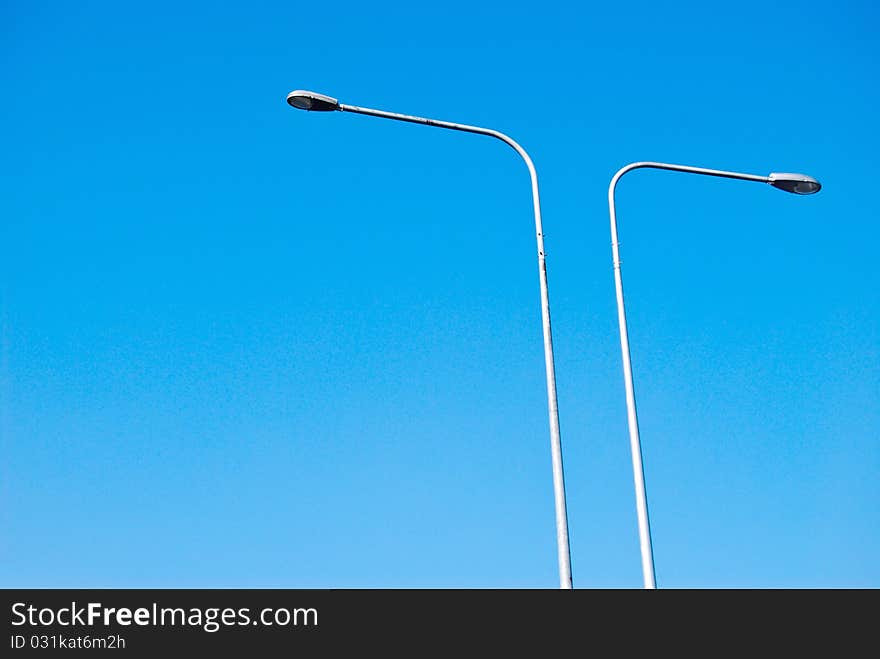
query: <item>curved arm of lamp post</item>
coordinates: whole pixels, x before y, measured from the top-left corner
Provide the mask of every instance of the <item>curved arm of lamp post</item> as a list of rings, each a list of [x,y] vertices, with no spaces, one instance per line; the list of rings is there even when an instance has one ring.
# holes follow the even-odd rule
[[[338,110],[342,111],[484,135],[499,139],[514,149],[524,160],[530,173],[537,245],[544,346],[545,367],[551,442],[551,453],[553,473],[560,589],[572,589],[570,550],[563,470],[556,384],[549,306],[549,300],[539,192],[537,174],[530,156],[516,141],[501,132],[490,129],[373,109],[337,103]]]

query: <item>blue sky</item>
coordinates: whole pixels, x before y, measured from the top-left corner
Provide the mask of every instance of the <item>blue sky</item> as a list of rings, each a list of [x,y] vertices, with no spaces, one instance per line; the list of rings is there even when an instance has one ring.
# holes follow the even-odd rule
[[[608,231],[607,186],[617,168],[640,159],[751,172],[802,171],[823,181],[821,194],[801,198],[755,184],[655,171],[629,173],[617,189],[624,278],[658,587],[880,587],[880,330],[877,256],[877,9],[869,2],[739,3],[734,11],[717,3],[517,4],[210,3],[10,2],[2,8],[3,146],[0,157],[0,585],[33,587],[556,587],[558,581],[535,243],[527,171],[513,150],[490,138],[354,115],[297,112],[284,103],[290,89],[316,89],[347,103],[501,129],[522,144],[536,164],[541,187],[575,588],[639,588],[641,577]]]

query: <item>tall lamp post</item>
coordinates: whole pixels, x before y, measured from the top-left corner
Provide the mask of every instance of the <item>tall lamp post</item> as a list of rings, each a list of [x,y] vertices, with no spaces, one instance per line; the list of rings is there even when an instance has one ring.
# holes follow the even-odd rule
[[[295,90],[288,94],[287,101],[292,107],[309,111],[341,111],[490,136],[499,139],[510,146],[520,155],[527,165],[531,179],[537,246],[547,392],[554,491],[560,589],[572,589],[568,528],[555,375],[550,319],[548,290],[537,174],[531,158],[521,146],[508,136],[495,130],[343,104],[336,99],[325,95],[303,90]]]
[[[642,168],[650,168],[765,183],[782,190],[801,195],[813,194],[821,190],[821,184],[810,176],[794,173],[775,173],[765,176],[654,162],[635,162],[621,168],[612,178],[608,193],[614,272],[621,348],[626,396],[627,415],[635,490],[644,589],[655,589],[656,585],[653,554],[646,496],[639,432],[634,393],[630,353],[625,312],[615,206],[615,189],[620,178],[629,171]]]

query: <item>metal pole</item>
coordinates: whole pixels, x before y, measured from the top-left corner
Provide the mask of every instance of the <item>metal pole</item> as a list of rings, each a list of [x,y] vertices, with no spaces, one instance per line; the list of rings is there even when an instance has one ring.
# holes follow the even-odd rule
[[[769,177],[655,162],[636,162],[621,168],[612,178],[608,193],[614,272],[620,339],[626,395],[627,417],[629,433],[637,512],[644,589],[656,589],[655,571],[643,467],[635,399],[625,310],[615,206],[615,191],[617,183],[622,176],[629,171],[640,168],[652,168],[769,183]]]
[[[340,103],[338,107],[342,112],[349,112],[495,137],[509,145],[520,155],[527,165],[531,179],[537,245],[545,364],[553,476],[560,589],[569,589],[573,588],[570,560],[570,551],[558,408],[549,305],[549,299],[538,183],[535,167],[527,152],[515,141],[503,133],[490,129],[348,105]]]

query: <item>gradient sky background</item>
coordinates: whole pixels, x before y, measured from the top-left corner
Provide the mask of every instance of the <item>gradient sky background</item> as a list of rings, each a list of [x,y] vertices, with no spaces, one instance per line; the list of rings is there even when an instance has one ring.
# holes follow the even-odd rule
[[[354,115],[294,112],[284,101],[290,89],[316,89],[352,104],[490,127],[512,135],[534,158],[541,184],[575,588],[639,588],[641,576],[611,262],[606,189],[617,168],[636,160],[656,160],[757,173],[803,171],[823,181],[820,195],[798,198],[763,185],[654,171],[628,173],[617,189],[624,280],[659,587],[880,587],[880,302],[878,294],[878,10],[869,2],[736,3],[508,3],[149,3],[3,3],[0,264],[0,585],[11,587],[557,587],[558,579],[535,241],[527,170],[513,150],[491,138]]]

